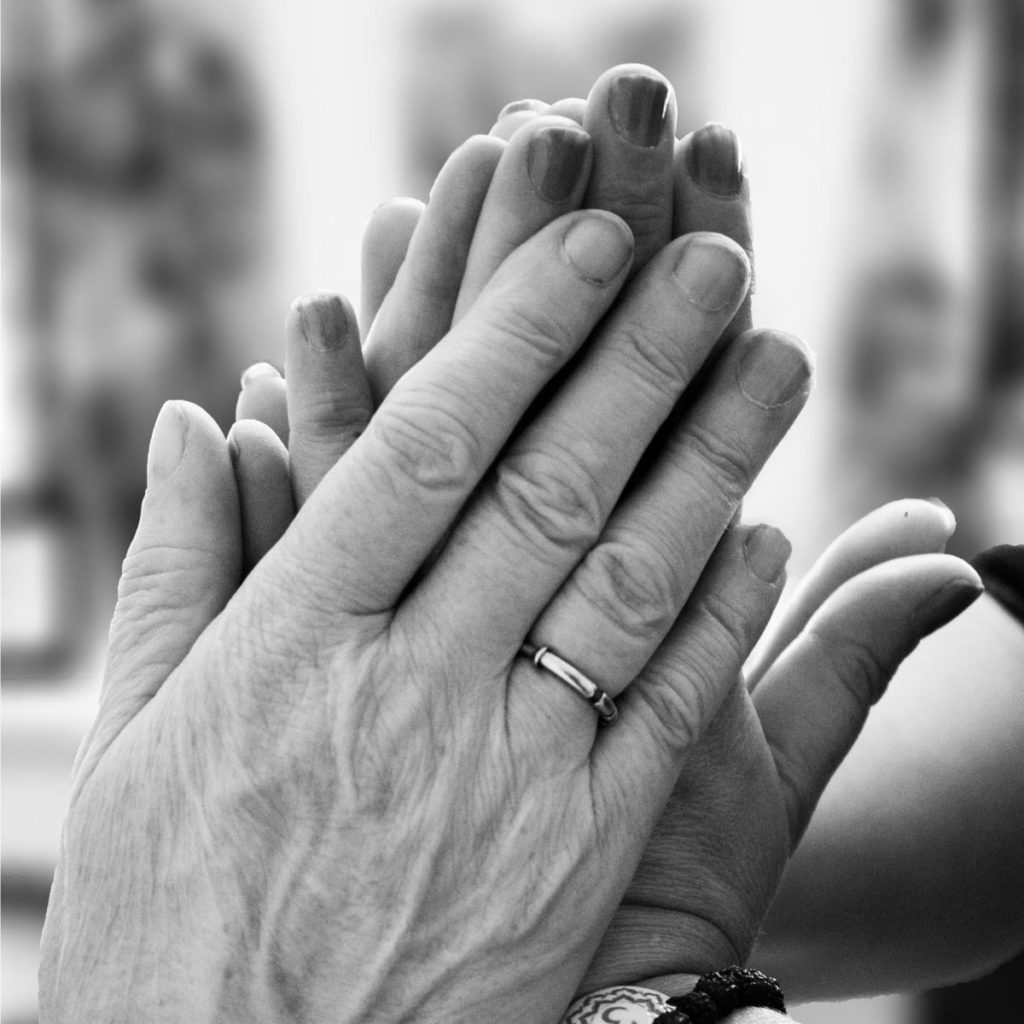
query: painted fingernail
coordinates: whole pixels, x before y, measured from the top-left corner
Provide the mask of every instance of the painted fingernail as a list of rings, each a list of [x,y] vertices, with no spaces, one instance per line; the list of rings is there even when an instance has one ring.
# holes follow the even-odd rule
[[[802,343],[794,337],[773,331],[756,333],[747,343],[737,365],[737,383],[744,396],[755,405],[765,409],[770,409],[782,406],[798,396],[808,394],[812,372],[809,355]]]
[[[171,476],[180,463],[188,435],[188,422],[176,401],[169,401],[164,403],[157,418],[150,443],[147,461],[147,481],[152,484],[161,482]]]
[[[580,216],[569,228],[563,240],[564,252],[569,261],[582,277],[598,284],[605,284],[617,277],[631,260],[633,251],[633,237],[629,227],[619,218],[603,211],[589,211]]]
[[[730,129],[718,124],[709,124],[695,132],[689,141],[686,156],[688,170],[692,180],[708,193],[724,198],[732,198],[738,195],[742,187],[743,179],[742,155],[738,138]]]
[[[299,317],[299,327],[307,343],[316,350],[322,352],[334,351],[342,347],[349,338],[350,319],[346,314],[345,306],[339,296],[327,293],[300,298],[294,305]]]
[[[546,110],[548,105],[542,101],[534,99],[523,99],[508,103],[498,112],[497,120],[500,120],[507,115],[525,111],[540,112]]]
[[[527,172],[537,192],[549,202],[560,203],[569,199],[581,177],[590,149],[590,137],[585,131],[563,127],[550,127],[538,131],[529,141],[527,152]]]
[[[744,546],[744,556],[748,569],[759,579],[771,585],[778,585],[784,575],[785,569],[792,552],[792,546],[782,531],[767,525],[758,525],[748,533]]]
[[[967,608],[985,591],[980,578],[975,574],[973,579],[957,579],[942,586],[926,599],[915,611],[915,617],[922,637],[926,636],[945,625]]]
[[[747,261],[739,247],[720,236],[708,234],[689,237],[677,259],[674,275],[695,306],[707,312],[715,312],[731,304],[738,303],[746,289],[749,273]]]
[[[280,372],[271,364],[267,362],[258,362],[246,369],[242,375],[241,380],[241,387],[244,388],[258,379],[268,377],[281,377]]]
[[[618,134],[629,143],[646,148],[656,147],[664,136],[670,110],[670,97],[668,84],[659,78],[646,75],[632,74],[618,77],[610,84],[608,104],[611,123]]]

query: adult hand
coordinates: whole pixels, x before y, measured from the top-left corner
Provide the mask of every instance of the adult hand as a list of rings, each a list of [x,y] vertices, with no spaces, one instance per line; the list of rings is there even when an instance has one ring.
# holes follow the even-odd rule
[[[556,1018],[575,989],[683,761],[727,691],[773,603],[784,551],[773,531],[724,530],[745,487],[800,406],[754,404],[741,389],[740,363],[771,381],[804,357],[795,346],[768,337],[723,362],[636,502],[614,508],[637,460],[747,292],[743,252],[713,235],[680,240],[652,261],[592,340],[572,375],[522,431],[512,436],[535,397],[602,320],[628,271],[632,240],[621,220],[578,212],[551,223],[508,258],[462,321],[400,383],[299,513],[289,530],[206,629],[200,620],[228,595],[211,589],[205,609],[162,603],[167,577],[196,567],[193,529],[211,544],[211,578],[228,579],[241,563],[237,546],[199,527],[189,508],[230,510],[194,476],[177,474],[196,454],[226,471],[227,454],[207,422],[182,405],[166,409],[153,443],[150,492],[123,582],[101,712],[79,760],[45,935],[41,995],[45,1020],[353,1019]],[[553,644],[622,699],[620,724],[600,734],[586,703],[515,655],[526,638]],[[704,440],[728,437],[733,457],[723,464]],[[427,573],[418,570],[444,535],[451,534]]]

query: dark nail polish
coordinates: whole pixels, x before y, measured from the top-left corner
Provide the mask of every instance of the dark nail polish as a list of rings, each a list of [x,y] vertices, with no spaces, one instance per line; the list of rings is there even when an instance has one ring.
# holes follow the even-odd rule
[[[300,328],[307,343],[313,348],[322,352],[330,352],[341,348],[348,338],[349,319],[339,296],[326,293],[303,298],[297,304],[300,320]]]
[[[687,167],[693,181],[707,192],[725,198],[732,198],[738,195],[742,187],[743,179],[742,157],[738,137],[728,128],[715,124],[709,124],[695,132],[690,139],[687,150]]]
[[[945,625],[967,608],[985,591],[980,579],[974,580],[958,579],[942,586],[925,600],[916,610],[915,614],[921,637],[926,636]]]
[[[590,137],[586,132],[570,128],[550,127],[539,131],[529,141],[527,153],[527,170],[534,187],[543,198],[554,203],[564,202],[570,198],[582,174],[590,148]]]
[[[805,349],[797,339],[774,331],[757,334],[747,345],[740,358],[737,368],[737,382],[742,393],[749,401],[764,409],[781,407],[799,395],[808,393],[811,375],[811,367]]]
[[[650,148],[657,146],[664,136],[669,113],[669,93],[667,84],[659,79],[642,75],[628,75],[617,78],[611,83],[609,91],[609,113],[614,128],[625,140],[635,145]]]
[[[747,566],[754,575],[764,582],[773,585],[779,583],[792,552],[792,547],[789,541],[781,531],[771,526],[759,525],[750,532],[746,539],[744,547],[744,555]]]

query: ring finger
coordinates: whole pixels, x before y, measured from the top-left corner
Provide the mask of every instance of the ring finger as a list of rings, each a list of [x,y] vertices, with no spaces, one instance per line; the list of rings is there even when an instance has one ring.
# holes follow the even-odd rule
[[[669,631],[694,588],[711,553],[757,473],[800,412],[809,392],[811,369],[807,351],[800,341],[778,331],[751,331],[729,347],[688,416],[671,430],[658,462],[614,512],[600,538],[534,625],[529,636],[534,644],[551,644],[585,672],[600,671],[603,685],[614,695],[640,672]],[[600,663],[593,663],[595,652],[600,652]]]

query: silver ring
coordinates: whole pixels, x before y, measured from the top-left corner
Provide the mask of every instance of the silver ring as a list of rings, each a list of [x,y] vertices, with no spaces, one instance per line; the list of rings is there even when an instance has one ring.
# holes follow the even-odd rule
[[[552,674],[596,709],[601,725],[611,725],[618,719],[618,710],[611,696],[586,675],[546,646],[537,647],[526,641],[520,649],[520,655],[530,658],[535,666]]]

